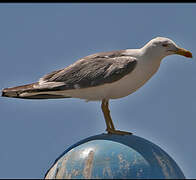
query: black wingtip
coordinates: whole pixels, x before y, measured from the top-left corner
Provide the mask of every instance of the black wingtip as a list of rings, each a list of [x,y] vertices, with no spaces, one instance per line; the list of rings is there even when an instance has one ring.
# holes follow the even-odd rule
[[[1,94],[2,93],[1,95],[2,97],[6,95],[5,94],[3,90],[2,90]]]
[[[16,91],[9,90],[12,88],[6,88],[2,90],[2,92],[1,96],[4,97],[17,97],[18,96]]]
[[[2,92],[1,96],[3,97],[6,97],[5,89],[2,89],[1,94]]]

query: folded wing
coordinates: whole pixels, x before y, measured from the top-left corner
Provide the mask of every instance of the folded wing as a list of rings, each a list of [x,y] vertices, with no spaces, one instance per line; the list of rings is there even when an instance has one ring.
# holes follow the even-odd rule
[[[91,59],[82,59],[78,61],[74,64],[62,70],[53,72],[44,76],[44,77],[40,79],[40,85],[45,86],[48,84],[52,83],[56,84],[61,83],[64,83],[51,89],[52,90],[66,90],[82,88],[87,88],[102,85],[106,83],[111,83],[119,80],[126,75],[133,71],[137,63],[136,59],[132,57],[127,57],[123,56],[121,57],[117,57],[113,58],[107,57],[99,57]]]
[[[60,70],[54,71],[44,76],[37,82],[32,84],[10,88],[7,88],[2,91],[2,96],[22,98],[35,99],[42,99],[61,98],[65,98],[65,96],[59,95],[54,95],[53,91],[62,91],[93,87],[105,84],[106,83],[111,83],[120,80],[120,79],[133,71],[137,64],[137,59],[132,57],[123,55],[119,50],[114,52],[100,53],[88,56],[75,62],[75,63],[65,68]]]

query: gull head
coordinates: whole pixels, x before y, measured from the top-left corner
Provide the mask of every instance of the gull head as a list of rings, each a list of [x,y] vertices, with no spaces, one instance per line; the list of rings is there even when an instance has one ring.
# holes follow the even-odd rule
[[[166,56],[174,54],[180,55],[184,56],[188,58],[192,58],[192,54],[191,52],[176,45],[171,39],[163,37],[156,37],[147,43],[142,49],[143,49],[145,54],[149,54],[150,55],[161,59],[165,57]]]

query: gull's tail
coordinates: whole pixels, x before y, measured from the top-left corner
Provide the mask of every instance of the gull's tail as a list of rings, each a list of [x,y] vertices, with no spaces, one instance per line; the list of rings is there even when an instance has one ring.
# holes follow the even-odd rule
[[[68,98],[62,95],[59,95],[53,94],[50,92],[52,91],[45,88],[45,89],[36,88],[39,86],[38,83],[38,82],[34,83],[21,86],[14,87],[10,88],[6,88],[2,90],[2,96],[7,97],[17,98],[30,99],[49,99],[64,98]]]

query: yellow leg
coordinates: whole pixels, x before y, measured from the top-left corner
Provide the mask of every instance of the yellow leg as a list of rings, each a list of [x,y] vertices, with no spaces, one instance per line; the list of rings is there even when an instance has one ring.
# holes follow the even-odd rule
[[[104,115],[105,120],[107,128],[106,130],[111,129],[115,129],[114,126],[114,125],[111,118],[110,113],[108,106],[108,101],[104,100],[103,99],[102,104],[101,108],[102,106],[102,111]]]
[[[131,134],[133,133],[123,131],[115,130],[114,125],[112,121],[112,119],[110,115],[110,111],[108,105],[108,103],[109,105],[108,100],[102,100],[102,106],[101,104],[103,115],[104,113],[104,116],[107,128],[106,130],[108,133],[115,134],[123,135],[127,134]]]
[[[106,101],[105,103],[106,107],[105,105],[106,109],[106,111],[108,115],[108,119],[110,124],[111,129],[115,129],[114,126],[112,119],[110,115],[109,105],[108,107],[109,103],[109,101]]]
[[[107,111],[107,109],[105,105],[105,100],[102,101],[101,109],[102,107],[102,112],[103,112],[106,124],[107,128],[106,130],[110,129],[111,128],[110,125],[109,117]]]

